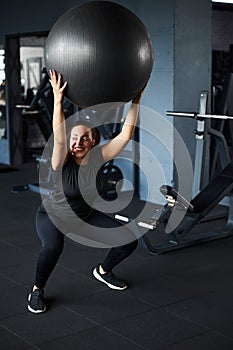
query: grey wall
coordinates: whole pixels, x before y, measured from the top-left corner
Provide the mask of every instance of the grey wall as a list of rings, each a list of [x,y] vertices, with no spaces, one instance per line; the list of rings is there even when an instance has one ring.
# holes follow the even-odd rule
[[[168,147],[173,154],[173,130],[169,123],[173,123],[172,117],[168,122],[166,116],[166,110],[173,109],[174,51],[174,3],[170,0],[164,0],[162,1],[150,1],[151,6],[145,6],[141,1],[140,14],[142,19],[147,26],[152,38],[154,44],[155,56],[154,68],[151,77],[145,96],[143,97],[142,104],[146,108],[141,108],[141,113],[140,124],[141,128],[140,139],[140,167],[144,170],[140,174],[140,179],[141,197],[157,203],[163,200],[159,191],[160,186],[165,183],[171,183],[173,176],[173,162],[172,157],[166,149]]]
[[[198,111],[199,103],[199,97],[201,90],[211,91],[211,14],[212,12],[211,1],[207,0],[197,0],[193,1],[181,0],[175,0],[174,17],[174,84],[173,88],[174,94],[174,109],[185,111]],[[192,158],[194,157],[195,145],[193,131],[196,123],[191,120],[186,120],[175,118],[174,125],[182,136],[190,152]]]
[[[194,131],[196,127],[196,121],[189,119],[174,118],[165,116],[167,110],[184,111],[198,111],[200,94],[203,89],[211,92],[211,20],[212,8],[210,0],[179,0],[169,1],[164,1],[157,1],[153,11],[149,8],[144,7],[141,13],[151,31],[155,48],[155,65],[148,93],[143,101],[145,106],[150,107],[161,114],[163,118],[158,117],[155,119],[151,113],[146,113],[142,119],[143,130],[147,129],[151,131],[153,135],[142,131],[141,136],[142,145],[149,149],[151,153],[141,151],[141,165],[146,171],[147,176],[141,175],[141,196],[148,199],[147,191],[149,191],[149,199],[159,203],[162,199],[158,189],[165,182],[173,185],[175,177],[174,172],[174,160],[186,169],[186,163],[181,161],[185,154],[190,156],[192,163],[194,163],[196,142]],[[182,152],[180,140],[183,140],[185,145]],[[180,138],[174,135],[173,126],[177,131]],[[187,177],[191,179],[192,175],[187,173]],[[208,153],[205,158],[208,160]]]

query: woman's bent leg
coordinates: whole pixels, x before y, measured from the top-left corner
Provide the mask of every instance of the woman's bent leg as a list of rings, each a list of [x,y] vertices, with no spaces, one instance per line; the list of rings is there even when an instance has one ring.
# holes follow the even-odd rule
[[[37,233],[40,239],[42,244],[42,248],[39,254],[37,262],[35,280],[35,285],[39,288],[44,288],[48,279],[53,271],[60,256],[63,250],[64,244],[64,236],[55,226],[51,221],[43,208],[39,208],[36,218],[36,223]]]
[[[110,271],[116,266],[124,260],[130,255],[131,255],[136,248],[138,244],[138,242],[136,239],[135,241],[119,247],[115,247],[111,249],[105,259],[101,265],[105,272],[106,271]]]
[[[118,246],[114,246],[110,250],[103,262],[94,269],[93,274],[98,280],[104,283],[109,287],[113,289],[123,290],[128,287],[124,282],[119,279],[112,273],[112,269],[124,260],[130,255],[131,255],[136,248],[138,244],[136,237],[128,229],[123,227],[120,223],[113,219],[103,214],[98,212],[94,212],[88,220],[88,224],[95,225],[98,227],[103,227],[106,231],[106,228],[111,231],[111,228],[120,228],[122,233],[126,235],[128,243]]]
[[[104,231],[109,230],[109,234],[112,228],[113,229],[119,228],[121,233],[122,241],[128,242],[125,244],[120,244],[119,246],[115,246],[116,241],[113,236],[113,248],[111,248],[103,263],[101,265],[105,271],[110,271],[117,265],[127,258],[130,254],[131,255],[136,248],[138,244],[137,238],[135,237],[133,233],[126,228],[120,223],[114,219],[98,211],[94,211],[88,219],[87,222],[93,226],[96,225],[96,227],[102,227]],[[114,234],[117,235],[117,230]],[[126,239],[123,238],[126,237]]]

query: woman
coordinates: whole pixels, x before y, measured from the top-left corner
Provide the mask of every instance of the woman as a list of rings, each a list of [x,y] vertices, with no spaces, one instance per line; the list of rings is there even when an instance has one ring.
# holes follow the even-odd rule
[[[68,83],[62,84],[62,79],[61,74],[57,74],[53,69],[50,73],[50,81],[53,89],[54,99],[53,126],[53,132],[54,138],[51,162],[52,168],[55,174],[62,173],[62,189],[57,184],[57,189],[54,194],[49,197],[38,210],[36,220],[37,232],[42,244],[42,248],[39,255],[36,268],[35,283],[28,297],[28,310],[34,313],[41,313],[45,311],[46,307],[44,295],[44,290],[46,283],[52,272],[63,250],[64,240],[64,231],[59,229],[59,223],[66,227],[66,217],[68,225],[72,220],[70,211],[89,225],[107,228],[120,228],[124,230],[124,227],[111,218],[93,208],[91,204],[85,201],[82,194],[88,192],[92,193],[95,192],[88,180],[93,171],[96,175],[98,165],[113,159],[123,150],[133,135],[138,116],[140,99],[142,95],[142,92],[135,97],[129,110],[121,131],[118,135],[109,142],[101,147],[95,147],[99,141],[98,136],[94,130],[84,123],[72,127],[69,142],[69,148],[67,145],[66,126],[63,108],[64,91]],[[127,288],[126,283],[115,276],[112,271],[113,268],[131,254],[137,248],[137,240],[131,238],[123,244],[111,248],[104,261],[93,269],[93,276],[99,281],[106,284],[110,288],[118,290],[123,290]],[[60,198],[61,191],[65,192],[65,200]],[[129,231],[125,229],[125,234],[128,235]],[[69,212],[66,208],[70,205]],[[80,172],[84,174],[84,176],[79,175]],[[78,224],[78,230],[82,230]],[[83,235],[85,238],[85,231]],[[108,243],[107,246],[112,245]]]

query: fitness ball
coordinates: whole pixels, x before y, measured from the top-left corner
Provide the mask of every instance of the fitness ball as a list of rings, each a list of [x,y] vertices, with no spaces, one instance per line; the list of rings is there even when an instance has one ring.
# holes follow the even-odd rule
[[[150,36],[146,28],[139,18],[128,9],[116,3],[105,1],[92,1],[74,7],[67,11],[56,21],[47,38],[45,49],[46,70],[54,69],[63,76],[63,80],[68,82],[65,94],[67,99],[82,108],[109,102],[128,102],[136,96],[148,81],[153,67],[154,55]]]

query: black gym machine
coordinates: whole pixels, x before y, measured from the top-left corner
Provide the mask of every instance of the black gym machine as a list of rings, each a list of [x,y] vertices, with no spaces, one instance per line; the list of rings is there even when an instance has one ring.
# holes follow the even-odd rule
[[[233,117],[225,115],[214,115],[206,114],[208,91],[202,91],[200,95],[200,101],[199,112],[179,112],[167,111],[167,116],[190,118],[196,119],[197,123],[195,132],[196,142],[196,146],[194,170],[193,199],[189,202],[171,186],[161,185],[160,192],[167,198],[168,202],[163,208],[151,203],[149,212],[153,214],[143,218],[133,214],[134,209],[129,207],[119,213],[115,214],[115,219],[127,223],[130,230],[138,237],[141,244],[146,249],[153,254],[159,254],[193,245],[227,237],[233,234],[233,162],[230,162],[230,158],[225,139],[222,133],[210,127],[206,127],[206,120],[210,119],[231,120]],[[204,142],[207,135],[214,139],[222,168],[222,170],[210,180],[210,182],[201,189],[202,163],[204,160]],[[206,221],[222,218],[227,215],[220,205],[220,211],[216,210],[221,202],[226,196],[229,198],[228,211],[228,217],[225,226],[218,231],[208,232],[195,232],[195,228],[200,224]],[[184,218],[174,227],[169,227],[171,216],[176,213]],[[134,206],[142,209],[146,203],[134,197]],[[162,235],[163,239],[159,239]]]
[[[154,214],[149,217],[131,219],[133,214],[132,209],[128,208],[119,213],[115,214],[115,219],[127,223],[131,231],[138,237],[142,246],[152,254],[159,254],[193,245],[227,237],[233,234],[233,198],[231,192],[233,188],[233,163],[230,163],[208,185],[189,202],[173,188],[165,185],[161,186],[160,191],[169,201],[174,200],[174,205],[166,204],[162,209],[154,204],[150,204],[151,208],[154,208]],[[228,213],[228,220],[224,227],[219,231],[199,233],[192,233],[192,230],[204,220],[207,216],[221,201],[221,200],[228,195],[230,196],[230,203]],[[169,219],[174,211],[183,211],[183,219],[173,230],[169,230]],[[134,197],[134,206],[143,208],[145,203]],[[156,239],[162,235],[164,239],[159,242]]]

